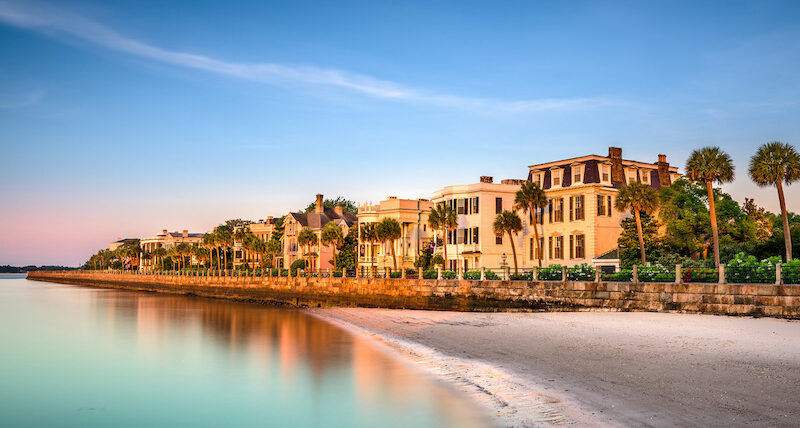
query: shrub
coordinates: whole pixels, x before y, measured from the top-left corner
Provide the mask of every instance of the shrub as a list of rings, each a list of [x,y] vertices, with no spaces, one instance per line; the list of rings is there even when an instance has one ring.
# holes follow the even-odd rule
[[[395,278],[393,279],[401,278],[402,276],[402,272],[398,271],[393,271],[391,272],[390,273],[390,278]]]
[[[792,259],[782,265],[782,276],[784,284],[800,284],[800,259]]]
[[[342,276],[342,271],[337,269],[337,270],[332,271],[332,277],[337,278],[341,278]]]
[[[567,269],[567,279],[571,281],[593,281],[595,277],[595,268],[585,263],[577,265]]]
[[[423,279],[436,279],[438,278],[438,274],[437,270],[431,269],[423,271]]]
[[[454,271],[448,270],[443,270],[442,273],[442,278],[445,279],[454,279],[456,278],[456,274]]]
[[[632,269],[622,269],[616,272],[610,273],[602,273],[602,279],[606,281],[619,282],[630,282],[632,279]]]
[[[562,266],[559,264],[554,264],[547,267],[540,268],[538,272],[538,279],[544,281],[558,281],[562,280]]]
[[[481,271],[477,270],[472,270],[464,273],[464,279],[467,280],[480,280],[481,278]]]
[[[639,274],[638,272],[639,281],[644,282],[675,282],[675,275],[674,270],[660,265],[654,265],[652,266],[643,266],[639,267]]]
[[[291,263],[290,268],[293,272],[294,271],[298,269],[305,269],[305,260],[303,259],[298,259]]]
[[[682,269],[682,278],[683,282],[699,282],[704,283],[717,282],[719,278],[719,272],[717,268],[693,267]]]
[[[726,267],[726,281],[732,283],[775,283],[776,264],[780,263],[780,257],[775,256],[758,262],[755,256],[739,252],[731,259]]]

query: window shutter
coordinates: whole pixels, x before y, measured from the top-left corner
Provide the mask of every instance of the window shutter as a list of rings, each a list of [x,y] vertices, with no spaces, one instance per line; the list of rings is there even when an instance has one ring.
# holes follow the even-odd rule
[[[609,218],[612,214],[612,198],[609,194],[608,198],[607,211],[607,216],[609,216]]]
[[[574,199],[575,198],[571,197],[569,199],[569,221],[573,221],[573,215],[574,203]]]
[[[574,258],[574,236],[572,235],[570,235],[570,240],[569,238],[570,245],[569,258],[572,259]]]

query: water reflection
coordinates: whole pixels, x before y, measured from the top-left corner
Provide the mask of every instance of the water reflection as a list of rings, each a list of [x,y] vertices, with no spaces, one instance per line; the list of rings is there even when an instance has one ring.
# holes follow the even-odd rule
[[[41,421],[45,425],[138,425],[146,422],[161,425],[231,425],[354,426],[481,426],[486,422],[473,408],[472,404],[377,350],[368,341],[299,311],[189,297],[106,290],[9,280],[0,289],[0,319],[1,323],[36,324],[38,332],[51,339],[55,352],[47,359],[41,354],[45,349],[26,346],[26,335],[13,333],[0,336],[3,341],[21,342],[14,353],[0,352],[0,362],[15,369],[0,372],[10,383],[24,392],[16,397],[0,392],[0,398],[14,401],[37,400],[39,405],[50,406],[51,419],[24,413],[29,403],[0,405],[0,423]],[[105,415],[88,417],[76,409],[90,405],[106,408]],[[53,391],[51,383],[72,386],[69,399]],[[45,362],[30,368],[25,360],[27,351],[40,353],[26,357]],[[63,372],[63,358],[76,360],[68,374]],[[79,340],[66,343],[59,339],[81,331]],[[9,306],[24,307],[26,311],[4,311]],[[20,282],[12,287],[5,286],[12,281]]]

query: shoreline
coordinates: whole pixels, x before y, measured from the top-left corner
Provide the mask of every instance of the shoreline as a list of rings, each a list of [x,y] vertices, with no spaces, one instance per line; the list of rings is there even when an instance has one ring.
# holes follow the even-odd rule
[[[340,315],[337,309],[310,308],[303,310],[308,314],[328,322],[353,334],[371,339],[378,346],[402,362],[408,364],[456,390],[484,408],[490,418],[500,426],[518,426],[525,427],[551,425],[614,426],[610,421],[582,409],[567,396],[546,391],[542,386],[518,378],[512,373],[496,365],[478,360],[447,355],[428,346],[373,329],[364,323],[358,323]]]
[[[597,312],[475,313],[355,308],[307,309],[307,312],[359,334],[371,337],[403,359],[475,399],[495,415],[497,423],[505,426],[558,425],[604,426],[793,426],[800,417],[800,403],[796,399],[800,386],[800,322],[790,320],[681,314]]]

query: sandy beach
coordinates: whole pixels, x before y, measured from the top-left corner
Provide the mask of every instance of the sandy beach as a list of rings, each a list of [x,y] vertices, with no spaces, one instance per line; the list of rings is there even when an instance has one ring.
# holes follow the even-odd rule
[[[310,310],[314,314],[356,332],[372,336],[409,361],[473,397],[496,415],[498,424],[512,426],[561,425],[678,426],[797,426],[800,414],[800,322],[766,318],[762,319],[663,313],[570,312],[548,313],[466,313],[347,308]]]

